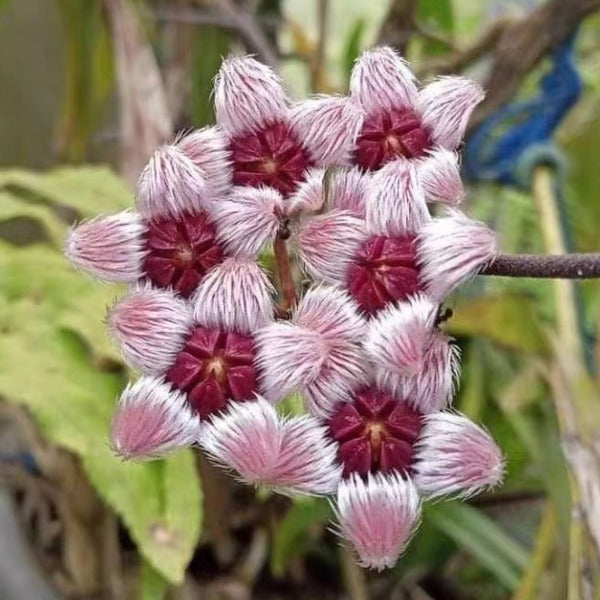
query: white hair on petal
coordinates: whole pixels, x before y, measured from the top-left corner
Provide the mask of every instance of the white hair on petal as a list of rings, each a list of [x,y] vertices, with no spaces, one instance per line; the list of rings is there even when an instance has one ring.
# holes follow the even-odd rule
[[[323,417],[330,413],[338,402],[346,399],[354,388],[366,380],[365,362],[360,343],[364,330],[365,324],[353,300],[342,290],[328,286],[318,286],[307,291],[288,323],[275,323],[257,332],[257,360],[261,374],[261,390],[271,400],[275,401],[294,391],[298,391],[302,394],[311,413]]]
[[[115,453],[126,459],[141,460],[159,458],[172,451],[196,443],[200,424],[198,417],[192,413],[188,406],[185,394],[172,388],[163,379],[144,376],[134,383],[128,385],[122,393],[112,420],[111,431],[111,445]]]
[[[417,172],[425,193],[426,200],[454,205],[460,204],[464,196],[464,189],[460,175],[458,157],[456,153],[439,147],[417,162]]]
[[[144,235],[147,227],[138,214],[130,211],[124,211],[113,215],[97,217],[71,228],[65,241],[64,252],[66,256],[74,266],[84,270],[104,281],[127,283],[133,283],[139,280],[144,272],[142,268],[145,252]]]
[[[358,218],[365,219],[365,199],[369,182],[371,178],[370,174],[363,172],[358,166],[350,169],[335,169],[329,172],[324,169],[309,169],[304,181],[299,185],[295,193],[288,199],[289,213],[292,214],[296,212],[307,213],[318,211],[324,208],[328,210],[339,210],[348,211]]]
[[[264,272],[252,259],[238,257],[227,259],[207,273],[197,289],[192,299],[195,320],[199,325],[234,330],[243,334],[251,333],[271,321],[273,314],[272,285]]]
[[[280,78],[271,68],[248,56],[229,55],[222,63],[216,78],[214,88],[214,102],[217,123],[230,137],[259,129],[271,121],[287,119],[288,112],[286,95],[282,87]]]
[[[418,294],[403,302],[390,305],[381,311],[373,318],[368,323],[364,347],[371,360],[384,370],[403,375],[410,375],[418,373],[424,366],[424,360],[425,354],[429,347],[434,329],[438,306],[432,302],[424,294]]]
[[[396,51],[389,47],[383,46],[365,51],[357,60],[352,71],[350,82],[350,91],[351,97],[360,103],[368,115],[382,109],[386,110],[404,107],[413,107],[417,97],[417,90],[415,78],[407,62]]]
[[[235,470],[246,483],[269,486],[279,493],[329,494],[335,491],[341,476],[341,467],[337,463],[337,444],[328,438],[326,428],[320,425],[317,420],[310,416],[288,417],[279,416],[269,402],[258,396],[256,400],[242,403],[232,403],[226,413],[214,416],[203,426],[200,438],[201,444],[217,464]]]
[[[420,491],[430,498],[446,495],[468,497],[485,489],[499,484],[503,477],[504,463],[501,453],[487,431],[476,425],[464,416],[447,412],[441,412],[426,416],[424,425],[421,431],[416,445],[413,466],[415,483]]]
[[[456,149],[464,135],[469,119],[475,106],[481,102],[485,95],[479,84],[465,77],[453,76],[444,76],[437,79],[420,90],[416,103],[416,110],[420,115],[425,125],[430,131],[434,142],[450,150]]]
[[[205,173],[198,167],[180,147],[174,144],[166,144],[156,150],[143,170],[138,180],[136,192],[136,206],[141,215],[147,219],[154,219],[164,217],[178,218],[187,213],[192,213],[210,209],[212,199],[209,190]]]
[[[138,287],[112,306],[107,316],[107,324],[125,359],[131,366],[148,374],[163,374],[171,366],[178,352],[182,350],[193,325],[193,314],[190,305],[168,289],[155,289],[148,285]]]
[[[414,234],[431,219],[425,200],[424,191],[418,176],[416,168],[412,162],[401,158],[389,163],[372,175],[367,191],[366,206],[366,221],[369,232],[377,235],[400,236]]]
[[[378,473],[374,475],[369,473],[366,480],[355,474],[340,483],[334,508],[338,523],[337,532],[354,550],[361,566],[381,571],[394,566],[419,525],[421,506],[417,491],[410,479],[404,479],[397,473]]]
[[[216,200],[226,196],[232,184],[232,168],[230,152],[227,137],[219,127],[213,126],[194,130],[185,134],[177,140],[176,144],[200,170],[204,173],[207,187],[210,192],[211,199]]]
[[[469,279],[494,260],[498,252],[497,241],[494,232],[482,223],[470,219],[458,210],[449,209],[446,217],[434,219],[425,225],[419,233],[417,247],[417,261],[420,268],[420,278],[427,294],[435,300],[440,301],[463,282]]]
[[[313,98],[303,100],[295,104],[290,111],[290,121],[303,146],[313,161],[320,166],[332,166],[349,165],[354,145],[362,126],[363,112],[360,106],[349,98],[345,97],[325,96],[318,96]]]
[[[347,210],[338,210],[334,209],[319,215],[308,217],[300,221],[299,228],[297,235],[298,257],[304,270],[315,280],[335,284],[345,282],[348,268],[354,259],[361,245],[368,237],[364,221]]]
[[[266,243],[275,239],[280,223],[279,214],[283,214],[284,204],[281,194],[273,188],[263,187],[258,188],[243,186],[234,187],[230,195],[218,203],[213,213],[213,219],[217,225],[218,229],[217,237],[232,254],[243,256],[255,256]]]

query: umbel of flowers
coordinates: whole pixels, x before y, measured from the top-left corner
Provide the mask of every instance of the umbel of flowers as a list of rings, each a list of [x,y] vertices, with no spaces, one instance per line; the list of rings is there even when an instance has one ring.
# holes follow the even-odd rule
[[[460,362],[456,348],[440,327],[439,311],[445,296],[495,258],[497,250],[493,232],[456,210],[463,194],[455,151],[474,105],[483,97],[478,85],[462,78],[446,77],[419,89],[406,63],[389,48],[377,48],[361,55],[353,71],[349,97],[322,96],[290,105],[275,73],[250,57],[226,58],[215,83],[216,126],[187,134],[158,149],[139,178],[135,211],[100,217],[71,230],[65,252],[74,264],[105,280],[130,283],[130,292],[109,311],[108,325],[126,360],[141,376],[123,391],[112,420],[111,443],[116,453],[130,459],[149,459],[187,445],[199,445],[211,458],[249,483],[269,486],[277,492],[331,495],[341,536],[353,547],[361,565],[381,569],[395,564],[419,522],[421,499],[446,495],[470,495],[502,480],[502,456],[487,432],[450,409]],[[256,258],[272,245],[284,302],[276,306],[274,285]],[[283,415],[274,406],[294,393],[304,400],[305,415]],[[301,266],[306,282],[293,284],[291,262]],[[446,215],[432,218],[427,203],[445,204]]]

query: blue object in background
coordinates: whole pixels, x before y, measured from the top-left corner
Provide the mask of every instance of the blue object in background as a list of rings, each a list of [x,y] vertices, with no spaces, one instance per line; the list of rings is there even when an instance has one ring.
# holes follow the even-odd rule
[[[519,177],[520,161],[530,148],[534,146],[538,148],[549,143],[556,128],[566,114],[578,100],[581,90],[581,79],[575,65],[573,53],[576,31],[552,55],[553,64],[550,71],[541,78],[538,95],[528,100],[507,104],[480,124],[467,139],[463,159],[463,174],[466,179],[474,181],[480,180],[493,181],[504,184],[519,185],[526,184]],[[547,162],[552,162],[552,156],[557,153],[549,147]]]

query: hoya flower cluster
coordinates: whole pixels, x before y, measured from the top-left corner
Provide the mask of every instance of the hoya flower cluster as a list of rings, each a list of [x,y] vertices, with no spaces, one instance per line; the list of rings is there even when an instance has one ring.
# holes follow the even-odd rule
[[[478,85],[459,77],[442,78],[419,90],[407,64],[388,47],[365,52],[354,67],[349,97],[318,97],[291,105],[273,71],[249,57],[226,58],[215,83],[216,126],[192,132],[159,149],[141,174],[136,195],[136,210],[81,223],[69,235],[65,251],[74,264],[103,279],[131,284],[130,292],[109,312],[108,325],[126,360],[141,373],[123,392],[114,415],[111,437],[115,451],[126,458],[152,458],[186,445],[199,445],[211,458],[251,484],[267,485],[280,492],[332,495],[340,534],[352,545],[362,566],[380,569],[394,565],[418,524],[421,498],[470,494],[500,481],[503,468],[501,454],[486,432],[450,409],[458,365],[458,352],[439,326],[439,308],[446,295],[492,260],[497,250],[493,232],[456,210],[463,193],[455,152],[472,109],[483,97]],[[287,307],[277,309],[274,284],[258,263],[258,254],[275,246],[281,279],[290,277],[289,256],[305,273]],[[304,415],[283,415],[274,405],[293,394],[302,396]],[[446,216],[432,218],[427,203],[446,204]]]

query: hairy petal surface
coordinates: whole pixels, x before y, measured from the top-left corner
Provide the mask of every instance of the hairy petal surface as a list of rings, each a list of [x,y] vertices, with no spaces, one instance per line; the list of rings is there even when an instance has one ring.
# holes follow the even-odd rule
[[[319,416],[326,416],[340,400],[346,400],[351,390],[365,379],[365,367],[360,342],[364,329],[364,322],[356,310],[356,306],[347,295],[339,289],[324,286],[310,289],[301,301],[289,323],[275,323],[257,332],[258,361],[261,372],[261,388],[266,397],[272,400],[278,400],[296,389],[302,393],[310,412]]]
[[[443,412],[427,416],[417,444],[414,466],[414,479],[419,491],[429,497],[435,497],[445,495],[457,495],[468,497],[482,490],[499,484],[503,478],[504,465],[501,452],[487,432],[462,415]]]
[[[339,523],[339,534],[355,551],[361,566],[379,571],[394,566],[418,526],[421,508],[417,491],[410,479],[404,479],[398,474],[368,474],[366,481],[355,473],[340,484],[334,509]]]
[[[352,71],[350,82],[350,91],[351,97],[361,104],[368,114],[381,109],[386,110],[402,107],[410,107],[415,103],[417,96],[417,89],[414,76],[407,63],[402,57],[391,48],[383,46],[366,51],[358,59]]]
[[[196,322],[202,326],[220,328],[246,334],[254,331],[271,320],[273,315],[272,286],[266,275],[254,261],[247,258],[227,258],[223,263],[209,272],[199,286],[192,300]]]
[[[224,60],[215,81],[214,93],[215,111],[218,125],[230,136],[237,135],[262,128],[270,121],[285,120],[287,116],[287,100],[279,78],[271,68],[248,56],[232,56]]]
[[[142,171],[138,180],[136,194],[136,206],[141,215],[147,219],[152,219],[164,217],[178,217],[186,213],[194,213],[210,208],[211,196],[207,183],[206,175],[177,144],[165,144],[156,151]]]
[[[417,166],[417,172],[425,193],[426,201],[440,202],[450,205],[458,205],[464,197],[464,189],[459,170],[457,154],[443,148],[439,148],[420,160]]]
[[[75,267],[80,268],[105,281],[125,283],[133,283],[139,280],[143,274],[142,266],[144,258],[144,243],[145,225],[138,215],[132,212],[126,211],[114,215],[99,217],[80,224],[70,230],[66,240],[64,250],[65,254]]]
[[[312,169],[294,195],[289,199],[290,213],[297,212],[314,212],[325,208],[329,210],[342,210],[350,212],[355,216],[364,219],[365,215],[365,198],[368,184],[370,177],[359,169],[355,168],[329,172],[324,169]]]
[[[148,374],[162,374],[168,370],[178,353],[183,347],[193,325],[193,317],[192,310],[188,303],[176,296],[171,290],[146,288],[136,289],[112,307],[107,317],[108,327],[117,342],[126,361],[132,366]]]
[[[203,427],[199,442],[217,463],[235,470],[247,483],[271,486],[281,493],[298,492],[312,494],[329,494],[336,490],[341,474],[341,469],[336,463],[337,445],[326,437],[326,429],[310,416],[286,418],[278,416],[273,406],[259,396],[256,401],[232,404],[227,413],[214,417]]]
[[[390,371],[399,375],[410,375],[419,373],[423,369],[425,355],[431,343],[438,307],[422,294],[418,294],[407,301],[389,306],[370,320],[364,345],[366,351],[370,358],[378,367],[385,371]]]
[[[302,101],[293,106],[290,112],[291,123],[303,145],[314,163],[319,166],[336,166],[349,164],[354,145],[362,126],[363,112],[358,104],[347,98],[328,96],[322,96]]]
[[[280,216],[284,211],[284,203],[281,194],[276,190],[272,188],[235,187],[230,195],[218,204],[218,208],[214,213],[214,219],[219,228],[218,238],[232,254],[243,256],[255,256],[264,244],[275,239],[280,223]]]
[[[112,419],[111,432],[111,444],[115,453],[126,459],[140,460],[158,458],[173,450],[195,443],[199,429],[199,421],[188,408],[185,395],[174,390],[160,378],[142,377],[136,382],[127,386],[122,394]]]
[[[378,235],[399,236],[415,233],[431,219],[425,201],[424,191],[419,179],[416,167],[409,160],[399,159],[387,164],[373,175],[368,190],[366,201],[366,218],[367,226],[370,232]]]
[[[232,184],[232,170],[231,159],[227,137],[219,127],[205,127],[193,131],[180,138],[176,144],[185,154],[200,170],[204,174],[208,190],[212,199],[217,199],[226,195]]]
[[[476,105],[482,101],[485,95],[479,84],[465,77],[448,76],[437,79],[425,87],[419,92],[416,104],[416,110],[420,114],[424,124],[429,128],[434,142],[450,150],[456,149],[463,137],[470,117]]]
[[[449,293],[465,281],[469,279],[494,260],[498,252],[497,241],[494,232],[481,222],[473,221],[457,210],[449,210],[447,217],[432,220],[423,227],[419,234],[417,248],[417,261],[420,267],[420,278],[426,292],[433,300],[440,301]]]
[[[353,261],[361,245],[367,238],[364,221],[347,210],[332,210],[323,214],[304,219],[301,223],[297,238],[298,246],[298,255],[303,267],[313,279],[335,284],[345,282],[348,268]]]

